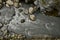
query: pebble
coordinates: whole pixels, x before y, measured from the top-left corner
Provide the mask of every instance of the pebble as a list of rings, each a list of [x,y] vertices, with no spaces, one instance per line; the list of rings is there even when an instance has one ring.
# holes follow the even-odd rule
[[[6,3],[7,4],[11,6],[13,5],[13,1],[9,0],[7,0]]]
[[[19,2],[19,6],[22,6],[21,2],[20,4]]]
[[[12,40],[13,38],[16,39],[22,39],[26,37],[20,34],[18,35],[19,34],[14,34],[12,35],[11,36]]]
[[[34,6],[34,12],[37,11],[37,8],[38,7]]]
[[[29,13],[27,9],[26,8],[24,14],[28,15],[27,14]]]
[[[19,3],[15,2],[14,3],[14,7],[18,8],[19,7]]]
[[[25,0],[25,3],[28,3],[28,0]]]
[[[33,14],[29,16],[30,20],[35,21],[36,18],[35,15],[33,15]]]
[[[6,6],[6,7],[10,7],[7,3]]]
[[[29,14],[33,14],[34,10],[33,6],[32,8],[31,6],[29,9]]]
[[[12,34],[11,37],[15,37],[15,34]]]

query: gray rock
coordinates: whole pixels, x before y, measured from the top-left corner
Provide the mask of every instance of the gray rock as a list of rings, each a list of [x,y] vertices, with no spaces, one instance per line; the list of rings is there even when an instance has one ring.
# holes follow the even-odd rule
[[[25,12],[21,12],[19,17],[18,14],[19,13],[18,9],[15,9],[16,13],[16,15],[15,15],[13,20],[11,21],[10,21],[8,29],[10,29],[8,30],[18,34],[22,34],[28,36],[32,36],[30,37],[35,36],[39,36],[43,35],[41,36],[45,35],[49,35],[55,37],[59,37],[60,35],[60,30],[59,32],[60,28],[60,18],[58,17],[53,17],[47,16],[40,14],[37,10],[37,12],[33,14],[36,15],[36,21],[31,21],[30,18],[29,20],[27,15],[26,17],[23,13]],[[19,21],[22,19],[25,19],[25,22],[23,24]]]
[[[12,18],[15,13],[14,8],[8,8],[4,7],[4,8],[0,10],[1,13],[0,18],[0,22],[3,23],[9,23],[9,22]]]

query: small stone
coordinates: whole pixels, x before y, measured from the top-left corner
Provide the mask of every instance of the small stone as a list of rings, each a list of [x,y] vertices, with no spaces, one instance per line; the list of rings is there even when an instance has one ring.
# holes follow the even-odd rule
[[[26,9],[24,13],[25,14],[27,15],[28,14],[28,10]]]
[[[38,7],[34,6],[34,12],[38,9],[36,8]]]
[[[1,3],[0,5],[0,9],[1,9],[3,5]]]
[[[25,19],[21,19],[21,23],[24,23],[25,21]]]
[[[19,2],[19,0],[14,0],[14,2]]]
[[[29,8],[29,13],[32,14],[33,14],[34,10],[34,8],[32,7]]]
[[[4,32],[3,30],[4,34],[2,35],[6,35],[7,34],[7,30],[5,30]]]
[[[15,34],[12,34],[11,37],[15,37]]]
[[[22,6],[21,2],[20,4],[19,2],[19,6]]]
[[[1,3],[4,1],[0,0],[0,4]]]
[[[36,18],[35,15],[31,15],[29,16],[30,20],[35,21]]]
[[[37,5],[39,3],[36,1],[34,1],[34,4]]]
[[[10,7],[7,3],[6,6],[6,7]]]
[[[25,3],[28,3],[28,0],[25,0]]]
[[[11,6],[13,5],[13,1],[9,0],[7,0],[6,3],[7,4]]]
[[[19,3],[15,2],[14,5],[14,7],[18,8],[19,7]]]

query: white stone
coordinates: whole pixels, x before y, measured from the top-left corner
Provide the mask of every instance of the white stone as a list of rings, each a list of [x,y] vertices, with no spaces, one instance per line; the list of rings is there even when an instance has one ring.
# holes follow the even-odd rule
[[[7,4],[9,5],[13,5],[13,1],[9,0],[7,0],[6,3]]]
[[[29,16],[32,21],[35,21],[35,15],[31,15]]]
[[[26,8],[24,12],[26,14],[28,14],[28,10]]]
[[[15,2],[14,5],[14,7],[18,8],[19,7],[19,3]]]
[[[6,7],[10,7],[7,3],[6,6]]]
[[[19,0],[14,0],[14,2],[19,2]]]
[[[32,7],[29,8],[29,13],[32,14],[33,14],[34,10],[34,8]]]

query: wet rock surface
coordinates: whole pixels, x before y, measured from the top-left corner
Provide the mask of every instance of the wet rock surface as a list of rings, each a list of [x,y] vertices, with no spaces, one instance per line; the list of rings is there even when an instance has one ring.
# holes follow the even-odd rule
[[[60,37],[60,17],[56,17],[43,15],[40,11],[40,10],[35,11],[32,15],[33,15],[36,15],[34,16],[33,17],[32,19],[34,20],[35,17],[36,16],[36,19],[35,21],[32,21],[29,17],[29,15],[30,15],[32,14],[28,14],[30,13],[28,11],[31,6],[31,3],[30,5],[28,4],[22,3],[22,6],[18,8],[13,7],[12,5],[10,8],[8,4],[7,6],[9,7],[4,7],[6,6],[2,7],[2,9],[0,11],[0,35],[5,37],[6,39],[7,37],[7,35],[11,36],[9,35],[10,34],[14,33],[18,34],[22,34],[29,38],[33,37],[34,36],[43,36],[47,37],[44,35],[48,35],[54,37]],[[17,38],[18,37],[19,39],[19,36],[17,36],[13,38]],[[10,33],[8,35],[8,33],[9,30],[9,32]],[[16,4],[15,6],[17,6]],[[14,34],[13,36],[15,36]],[[16,0],[16,1],[17,1],[18,0]],[[26,11],[26,12],[25,13],[25,11]],[[28,15],[25,15],[26,14]]]
[[[19,11],[17,11],[21,8],[17,9],[15,9],[16,13],[16,15],[15,15],[13,20],[11,21],[10,21],[8,29],[10,30],[8,31],[12,31],[18,34],[23,34],[27,36],[32,36],[45,35],[45,34],[50,35],[54,37],[56,36],[59,37],[58,35],[60,35],[59,29],[60,31],[60,24],[59,26],[60,22],[60,18],[59,17],[55,17],[43,15],[38,12],[40,11],[38,11],[35,13],[33,14],[36,15],[36,21],[31,21],[28,17],[28,16],[24,14],[24,12],[23,10],[20,14],[20,16],[18,16]],[[25,19],[25,22],[23,23],[19,22],[22,20],[20,19]],[[22,9],[24,9],[23,7]]]
[[[0,30],[1,32],[0,32],[1,36],[4,36],[5,35],[5,33],[8,33],[6,31],[8,27],[9,22],[12,20],[15,13],[14,8],[7,8],[7,7],[5,7],[0,10]],[[1,33],[2,33],[2,34]]]

